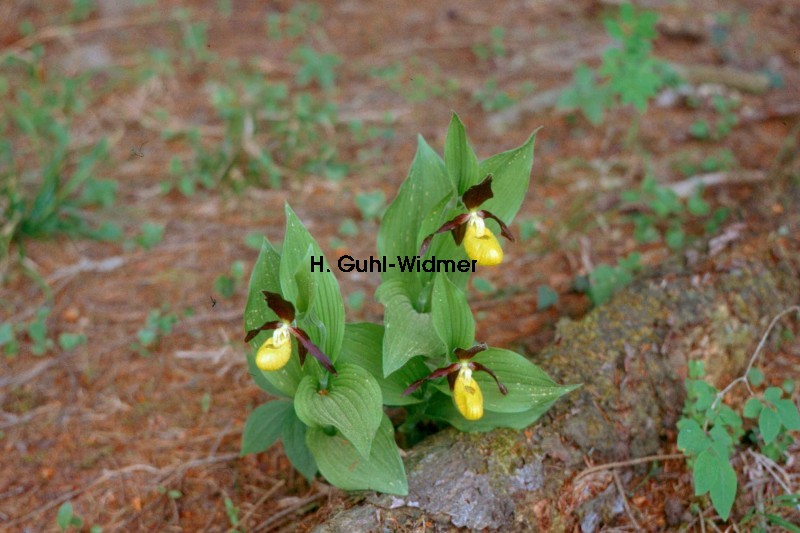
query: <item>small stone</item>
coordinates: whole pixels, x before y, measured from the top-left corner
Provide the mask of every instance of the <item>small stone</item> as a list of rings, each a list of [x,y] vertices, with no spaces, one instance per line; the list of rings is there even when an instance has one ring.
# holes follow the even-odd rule
[[[668,527],[674,527],[681,523],[683,518],[682,518],[684,507],[682,501],[674,496],[666,497],[664,511]]]

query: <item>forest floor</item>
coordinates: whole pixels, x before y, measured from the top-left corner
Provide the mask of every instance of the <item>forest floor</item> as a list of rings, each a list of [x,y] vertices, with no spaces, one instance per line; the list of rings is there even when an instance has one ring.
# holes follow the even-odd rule
[[[223,2],[160,0],[157,7],[102,0],[87,14],[75,14],[82,1],[44,3],[24,0],[0,6],[0,56],[17,55],[36,67],[27,75],[6,60],[0,71],[12,93],[32,75],[39,84],[87,73],[84,107],[72,121],[70,148],[78,155],[105,136],[109,153],[97,166],[98,176],[117,183],[115,205],[81,212],[91,222],[113,221],[123,234],[107,241],[65,236],[24,240],[24,260],[16,243],[0,266],[0,321],[15,330],[19,349],[0,358],[0,531],[57,531],[56,511],[67,501],[85,525],[109,531],[226,531],[234,526],[246,531],[306,530],[325,516],[314,512],[327,502],[347,503],[349,496],[318,479],[310,483],[292,469],[279,444],[260,454],[239,457],[241,433],[249,412],[267,399],[247,373],[242,315],[249,272],[255,261],[254,234],[282,242],[284,202],[289,202],[329,257],[375,255],[376,212],[394,196],[413,158],[418,133],[441,153],[451,112],[460,114],[479,158],[518,146],[539,126],[530,191],[511,230],[519,237],[500,268],[482,270],[470,289],[481,338],[493,345],[512,347],[532,356],[553,339],[555,322],[564,317],[579,318],[591,308],[589,297],[574,290],[576,280],[638,252],[641,268],[653,267],[685,245],[747,224],[747,202],[755,190],[800,177],[797,154],[800,123],[800,5],[792,1],[754,0],[687,2],[652,0],[641,3],[660,15],[653,51],[658,58],[683,66],[727,67],[734,76],[701,75],[684,90],[663,89],[642,115],[630,106],[613,106],[595,127],[579,112],[559,111],[545,95],[567,87],[579,63],[597,67],[605,50],[614,44],[601,20],[619,13],[617,2],[591,0],[522,2],[325,1],[308,10],[288,1],[234,1],[229,15]],[[379,274],[339,274],[349,320],[381,320],[382,309],[372,298]],[[766,358],[762,371],[774,385],[799,369],[797,347]],[[645,177],[654,177],[656,193],[677,192],[682,208],[664,217],[655,212]],[[23,168],[34,168],[35,160],[17,126],[3,122]],[[257,184],[246,169],[260,146],[274,147]],[[648,531],[663,525],[664,503],[639,510]],[[679,482],[687,507],[693,500],[690,473],[679,460]],[[700,198],[719,219],[688,204],[696,183],[707,183]],[[86,341],[70,347],[66,334],[82,334]],[[784,208],[777,192],[772,208],[777,218]],[[303,92],[306,103],[286,104]]]

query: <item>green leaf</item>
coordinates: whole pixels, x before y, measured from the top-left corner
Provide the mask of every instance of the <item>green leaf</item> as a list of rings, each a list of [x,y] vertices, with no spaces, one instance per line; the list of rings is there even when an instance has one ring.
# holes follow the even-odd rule
[[[478,161],[474,151],[469,144],[464,126],[457,114],[453,113],[446,137],[444,153],[444,157],[447,173],[458,192],[459,196],[472,186],[477,184],[485,175],[478,175]]]
[[[460,290],[443,274],[437,274],[434,281],[431,310],[431,317],[434,328],[442,341],[447,347],[448,353],[452,353],[455,348],[467,349],[473,346],[475,331],[475,323],[464,292]]]
[[[694,419],[682,418],[677,425],[679,432],[677,442],[678,447],[686,456],[695,456],[710,447],[711,441],[708,436]]]
[[[759,387],[763,382],[765,377],[762,371],[754,367],[750,369],[747,375],[747,378],[751,385],[755,387]]]
[[[365,457],[357,451],[351,442],[339,435],[330,436],[321,428],[312,428],[308,431],[307,442],[315,457],[321,472],[330,483],[345,490],[374,490],[391,494],[404,495],[408,493],[407,481],[402,461],[393,437],[393,426],[387,417],[383,414],[368,457]]]
[[[558,385],[543,371],[524,357],[512,351],[498,348],[490,348],[473,356],[472,361],[482,364],[494,372],[508,390],[507,396],[502,394],[493,378],[486,372],[474,372],[473,377],[478,383],[483,395],[485,409],[499,413],[515,413],[529,411],[541,405],[550,405],[557,399],[575,389],[580,385]]]
[[[796,525],[785,519],[777,515],[771,514],[763,514],[771,524],[781,527],[785,529],[791,533],[800,533],[800,526]]]
[[[493,293],[496,289],[494,285],[490,281],[485,278],[476,275],[473,279],[473,286],[478,292],[486,294]]]
[[[710,207],[708,203],[703,200],[702,193],[702,188],[698,187],[695,191],[689,198],[687,201],[687,209],[693,216],[707,216],[710,212]]]
[[[405,292],[403,284],[398,279],[382,283],[376,292],[376,297],[385,307],[384,322],[387,326],[384,334],[383,347],[383,375],[388,376],[405,365],[413,357],[421,355],[436,355],[444,353],[446,348],[436,332],[430,313],[421,313],[416,310]]]
[[[62,349],[66,351],[70,351],[86,342],[86,336],[81,333],[65,333],[60,334],[58,338],[58,342]]]
[[[478,176],[493,175],[492,187],[493,197],[482,204],[481,208],[491,212],[508,225],[512,222],[523,201],[528,189],[533,161],[534,146],[536,131],[522,145],[516,148],[493,156],[483,161],[479,165]],[[496,228],[496,223],[491,220],[486,223]],[[495,231],[499,236],[499,228]]]
[[[322,272],[316,267],[312,273],[309,258],[309,247],[316,261],[324,257],[321,249],[297,217],[288,204],[286,204],[286,233],[280,262],[282,295],[289,300],[303,292],[286,281],[286,273],[308,272],[309,279],[313,279],[313,293],[307,303],[309,309],[297,309],[305,314],[297,319],[298,325],[304,329],[314,343],[334,362],[338,354],[344,332],[344,307],[338,283],[332,273],[326,270]]]
[[[318,469],[316,461],[309,448],[306,443],[307,426],[298,419],[294,411],[291,410],[284,423],[284,427],[281,435],[284,447],[285,454],[295,468],[311,483]]]
[[[764,399],[770,403],[774,404],[778,402],[783,394],[782,390],[778,387],[768,387],[764,392]]]
[[[248,418],[242,436],[241,455],[261,452],[267,449],[275,442],[282,432],[286,419],[293,410],[293,405],[291,401],[277,400],[265,403],[254,409]]]
[[[607,91],[604,86],[598,86],[595,82],[595,74],[593,70],[585,65],[581,64],[575,70],[573,84],[568,87],[560,94],[557,104],[557,109],[566,110],[579,108],[590,122],[595,126],[602,124],[604,113],[608,99]]]
[[[64,531],[71,525],[71,521],[73,516],[73,508],[71,502],[64,502],[59,508],[56,519],[57,524],[62,531]]]
[[[412,358],[404,366],[387,377],[383,377],[381,352],[383,343],[384,329],[382,325],[367,323],[355,323],[346,325],[344,338],[339,361],[358,365],[366,370],[374,377],[381,389],[384,405],[399,406],[417,403],[423,400],[414,394],[403,397],[403,393],[412,382],[425,376],[430,372],[429,368],[425,365],[421,357]]]
[[[375,191],[355,194],[355,202],[364,220],[369,220],[373,218],[379,218],[386,204],[386,197],[384,192],[380,190]]]
[[[279,276],[281,257],[267,239],[263,239],[261,250],[250,277],[248,288],[248,298],[244,313],[245,331],[257,328],[268,321],[278,320],[278,316],[269,309],[262,294],[264,290],[277,293],[281,293]],[[302,376],[296,352],[296,341],[293,341],[293,354],[286,366],[278,371],[264,372],[254,366],[254,355],[248,355],[248,366],[252,375],[261,388],[274,395],[279,396],[293,397],[297,386]],[[272,335],[271,331],[259,333],[250,343],[252,349],[256,350]]]
[[[140,226],[140,235],[136,237],[136,241],[140,246],[146,250],[150,250],[160,243],[163,239],[164,229],[164,225],[147,221]]]
[[[11,323],[7,322],[3,324],[0,324],[0,346],[4,346],[13,343],[15,340],[15,335],[13,327]]]
[[[681,227],[674,227],[667,230],[665,236],[665,241],[668,247],[673,250],[677,250],[681,249],[684,245],[685,241],[685,235]]]
[[[295,399],[295,411],[299,419],[311,427],[335,427],[349,440],[362,456],[368,457],[371,444],[382,417],[382,397],[380,387],[372,376],[361,367],[350,364],[342,364],[338,370],[338,376],[330,376],[327,389],[320,389],[316,379],[311,376],[305,376],[298,387]]]
[[[735,472],[731,466],[727,456],[722,456],[712,448],[709,448],[698,456],[695,462],[693,476],[695,488],[695,495],[699,496],[709,492],[713,506],[723,520],[727,520],[736,494],[737,480]]]
[[[417,152],[409,170],[408,176],[401,186],[399,192],[386,211],[379,229],[377,248],[379,255],[393,260],[399,257],[413,257],[417,255],[421,243],[426,235],[421,235],[420,230],[423,222],[437,203],[441,202],[444,197],[456,197],[456,191],[446,173],[444,163],[437,153],[419,135]],[[390,269],[382,274],[382,280],[397,279],[404,283],[409,283],[409,274],[396,269]],[[439,225],[444,221],[438,220]]]
[[[548,286],[546,285],[540,285],[537,289],[537,311],[547,310],[558,302],[558,293]]]
[[[784,427],[788,430],[795,431],[800,430],[800,414],[797,407],[791,399],[781,399],[774,403],[774,404]]]
[[[772,406],[767,405],[762,408],[758,420],[759,428],[766,444],[773,442],[779,433],[782,423],[781,418],[776,409]]]
[[[762,404],[760,400],[756,398],[752,397],[746,402],[743,411],[743,417],[753,419],[758,417],[762,409]]]

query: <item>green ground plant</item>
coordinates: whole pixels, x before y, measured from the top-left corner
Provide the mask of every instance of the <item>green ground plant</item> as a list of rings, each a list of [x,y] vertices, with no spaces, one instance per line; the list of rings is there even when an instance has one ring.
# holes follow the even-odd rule
[[[682,199],[670,188],[660,185],[652,174],[648,174],[642,182],[640,188],[624,191],[621,196],[623,201],[637,211],[629,217],[634,226],[633,238],[640,243],[664,241],[670,249],[676,250],[683,249],[692,236],[689,229],[694,221],[702,222],[706,233],[713,233],[728,216],[728,210],[722,207],[712,212],[708,203],[703,199],[702,188],[698,187],[687,199]]]
[[[663,86],[677,82],[677,77],[669,65],[652,54],[653,40],[656,36],[656,24],[659,16],[653,11],[639,10],[629,3],[620,5],[619,17],[603,19],[607,33],[617,43],[603,54],[601,67],[596,71],[584,65],[576,67],[573,84],[560,95],[557,106],[561,110],[579,110],[595,126],[603,122],[605,112],[613,108],[630,105],[641,115],[647,110],[649,102]]]
[[[230,268],[229,273],[221,274],[215,278],[214,285],[215,291],[225,298],[229,298],[233,296],[237,288],[244,281],[245,266],[243,261],[234,261]]]
[[[682,417],[678,423],[678,447],[685,455],[692,470],[696,497],[709,494],[712,505],[722,520],[728,520],[735,499],[738,485],[736,474],[731,464],[732,455],[743,442],[743,438],[747,435],[750,442],[758,445],[762,453],[776,462],[788,459],[786,451],[794,440],[788,432],[800,430],[800,414],[790,395],[793,385],[791,381],[785,382],[783,387],[767,387],[760,395],[755,391],[766,383],[764,375],[754,364],[774,326],[780,318],[791,312],[800,313],[800,307],[795,306],[783,311],[773,319],[755,351],[743,375],[734,380],[721,391],[704,380],[705,372],[703,363],[699,361],[689,361],[689,376],[685,382],[687,394]],[[737,384],[744,384],[750,396],[741,410],[737,411],[723,402],[727,393]],[[754,420],[755,425],[746,432],[742,418]]]
[[[151,354],[149,349],[156,345],[162,338],[170,333],[179,320],[179,318],[177,314],[159,309],[152,309],[148,314],[144,327],[138,330],[137,335],[137,340],[131,344],[131,349],[135,351],[144,357],[149,357]]]
[[[475,55],[479,60],[484,61],[501,58],[507,56],[507,49],[505,45],[505,29],[500,26],[495,26],[490,29],[488,42],[483,42],[473,45],[472,50]]]
[[[474,320],[465,293],[473,265],[492,266],[502,263],[503,253],[494,231],[513,241],[508,225],[518,210],[528,187],[533,155],[534,135],[518,148],[478,161],[459,118],[455,114],[448,128],[443,159],[421,137],[408,176],[382,218],[378,235],[378,255],[405,267],[385,270],[375,296],[385,309],[383,323],[346,323],[344,303],[336,280],[320,248],[287,204],[285,238],[280,253],[265,239],[250,279],[245,317],[246,340],[253,350],[247,359],[252,377],[267,392],[277,398],[256,408],[247,419],[242,442],[242,454],[264,451],[280,437],[289,460],[309,480],[318,470],[330,483],[347,490],[371,489],[392,494],[407,494],[407,480],[394,437],[395,429],[383,410],[384,406],[404,407],[408,415],[401,429],[411,441],[420,422],[433,421],[467,431],[486,431],[499,427],[523,428],[535,422],[558,398],[577,387],[558,385],[522,355],[476,342]]]
[[[704,120],[698,120],[692,123],[689,128],[689,133],[697,139],[718,141],[723,139],[730,134],[739,121],[738,116],[735,112],[737,106],[736,102],[721,95],[714,95],[712,98],[712,106],[718,117],[715,121],[711,122]]]
[[[87,87],[92,74],[69,76],[45,67],[42,47],[34,47],[29,60],[11,55],[3,58],[3,72],[0,76],[0,131],[4,140],[0,140],[0,252],[0,259],[7,257],[12,241],[19,245],[20,255],[24,254],[24,240],[28,238],[46,238],[60,235],[115,240],[121,237],[122,231],[116,224],[98,219],[95,213],[97,207],[110,207],[115,202],[116,184],[96,177],[97,169],[108,157],[108,142],[104,139],[79,148],[73,134],[74,123],[91,101],[94,93]]]

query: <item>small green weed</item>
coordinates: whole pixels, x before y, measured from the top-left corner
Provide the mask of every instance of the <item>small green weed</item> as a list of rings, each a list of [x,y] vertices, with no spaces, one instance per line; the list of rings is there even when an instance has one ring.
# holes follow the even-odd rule
[[[378,190],[376,191],[359,193],[355,195],[355,203],[364,220],[380,219],[386,208],[386,194],[382,191]]]
[[[69,501],[62,504],[59,508],[56,519],[57,525],[62,532],[67,530],[68,528],[73,527],[79,529],[83,527],[83,520],[78,516],[74,512],[72,504]]]
[[[225,497],[224,502],[226,514],[228,518],[231,528],[228,533],[238,533],[239,523],[239,510],[232,501],[229,497]]]
[[[738,167],[739,163],[736,157],[730,149],[722,148],[708,154],[705,151],[697,153],[680,153],[673,164],[673,167],[682,174],[687,177],[693,176],[700,173],[706,173],[730,170]]]
[[[153,309],[148,314],[144,327],[137,331],[137,340],[131,344],[131,348],[143,356],[150,356],[149,348],[151,348],[159,342],[161,338],[170,333],[179,319],[175,313],[167,313],[158,309]]]
[[[712,99],[712,104],[713,108],[720,117],[712,123],[704,120],[697,120],[690,125],[689,132],[695,139],[720,141],[730,134],[739,121],[738,116],[735,111],[737,105],[735,101],[726,98],[720,95],[714,95]]]
[[[489,78],[484,84],[482,88],[477,91],[473,96],[473,101],[481,106],[484,112],[493,112],[502,110],[511,106],[515,103],[515,99],[510,96],[504,91],[499,88],[495,78]]]
[[[655,26],[659,16],[654,12],[638,10],[630,3],[621,4],[618,19],[606,18],[604,23],[607,33],[619,44],[603,53],[602,63],[597,72],[584,65],[579,65],[576,69],[573,85],[562,93],[557,104],[558,108],[566,110],[579,109],[592,124],[599,125],[603,120],[605,111],[617,106],[631,105],[641,114],[646,111],[650,100],[664,86],[675,82],[677,77],[667,64],[652,55],[652,42],[656,35]]]
[[[587,293],[594,306],[598,306],[608,301],[616,292],[629,285],[633,280],[633,274],[642,268],[640,264],[640,253],[634,252],[625,258],[619,259],[616,266],[601,264],[595,267],[589,275]]]
[[[94,217],[90,211],[94,206],[109,207],[114,203],[116,188],[111,182],[97,178],[97,167],[108,158],[108,142],[103,139],[85,148],[76,148],[72,134],[73,124],[86,108],[95,94],[88,86],[92,74],[67,76],[50,67],[43,76],[44,63],[43,48],[34,46],[30,61],[8,55],[3,61],[3,73],[0,77],[0,131],[4,140],[0,141],[0,219],[5,220],[0,227],[0,258],[7,257],[12,241],[22,245],[25,238],[48,238],[58,235],[118,239],[122,232],[112,223],[98,224],[89,223]],[[16,89],[10,90],[12,82]]]
[[[504,42],[505,36],[505,29],[499,26],[495,26],[490,29],[489,41],[484,43],[478,43],[472,46],[472,50],[476,57],[481,61],[486,61],[492,59],[498,59],[507,56],[507,50]]]
[[[419,103],[428,101],[434,98],[446,98],[453,95],[459,86],[456,80],[445,76],[437,66],[424,63],[417,57],[412,57],[402,62],[396,62],[387,66],[375,68],[370,71],[373,77],[386,83],[390,89],[412,103]]]
[[[639,190],[627,190],[622,193],[622,200],[634,206],[645,207],[629,217],[634,225],[634,237],[638,243],[656,242],[663,239],[669,248],[676,250],[683,248],[688,241],[687,228],[692,218],[705,221],[706,231],[713,231],[723,222],[727,215],[727,210],[721,208],[712,213],[709,204],[702,198],[702,188],[698,187],[687,200],[682,200],[674,191],[666,187],[659,185],[652,174],[648,174],[643,181]]]
[[[232,297],[236,289],[242,284],[244,277],[244,272],[245,266],[243,261],[234,261],[231,266],[229,274],[222,274],[217,277],[214,282],[215,291],[225,298],[229,298]]]
[[[704,380],[705,372],[701,361],[689,361],[689,376],[685,382],[687,396],[682,417],[678,424],[678,447],[686,456],[693,473],[695,495],[700,496],[708,493],[714,508],[723,520],[727,520],[734,502],[738,485],[736,474],[730,462],[733,453],[745,434],[742,417],[758,421],[751,433],[751,440],[758,444],[763,454],[775,461],[785,458],[787,447],[794,441],[788,431],[800,431],[800,413],[791,398],[783,398],[785,391],[778,387],[768,387],[760,396],[753,390],[764,384],[764,374],[753,365],[778,319],[791,312],[800,313],[800,307],[794,306],[778,314],[772,321],[751,358],[745,373],[730,383],[721,392]],[[750,396],[743,408],[741,414],[722,402],[726,394],[738,383],[745,384]],[[791,390],[791,384],[784,384]]]

